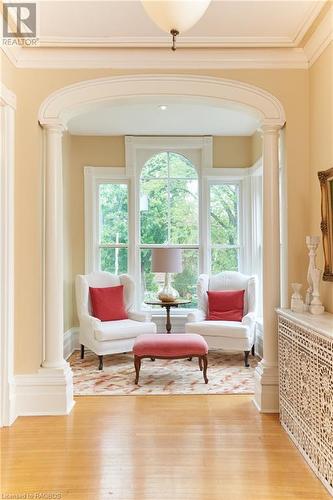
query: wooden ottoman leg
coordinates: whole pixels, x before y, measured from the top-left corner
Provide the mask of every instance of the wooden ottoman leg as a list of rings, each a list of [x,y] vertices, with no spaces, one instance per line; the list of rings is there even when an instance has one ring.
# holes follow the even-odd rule
[[[141,364],[141,358],[135,355],[134,358],[134,362],[136,374],[135,383],[137,386],[139,379],[139,375]]]
[[[81,344],[81,359],[84,359],[84,346],[85,345]]]
[[[207,373],[207,369],[208,361],[207,354],[206,354],[202,356],[203,364],[203,375],[206,385],[208,382]]]
[[[98,358],[99,356],[99,365],[98,370],[103,370],[103,355],[99,355]]]
[[[203,369],[202,362],[202,358],[200,355],[198,358],[200,371],[204,370]]]

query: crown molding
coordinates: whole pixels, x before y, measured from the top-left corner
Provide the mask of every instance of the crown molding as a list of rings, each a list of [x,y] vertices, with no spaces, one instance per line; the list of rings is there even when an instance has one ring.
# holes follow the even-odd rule
[[[213,36],[190,36],[183,34],[177,42],[179,48],[235,48],[239,47],[246,48],[253,48],[257,47],[266,48],[287,48],[285,47],[294,48],[298,46],[301,40],[320,12],[326,0],[318,0],[305,14],[293,34],[281,36],[267,35],[261,36],[257,35]],[[44,48],[49,47],[55,48],[64,47],[72,48],[76,47],[95,48],[157,48],[170,46],[170,36],[166,34],[158,36],[105,36],[101,37],[59,36],[51,36],[39,35],[39,46]]]
[[[0,83],[0,106],[9,106],[15,110],[16,108],[16,95],[11,91],[1,82]]]
[[[102,68],[107,69],[228,69],[307,69],[308,63],[303,49],[296,48],[292,49],[211,49],[180,49],[175,52],[161,48],[149,49],[111,48],[107,49],[79,48],[20,48],[18,54],[15,66],[19,68],[77,69],[89,68],[94,69]]]
[[[321,22],[311,37],[306,44],[304,48],[305,53],[309,63],[310,68],[319,57],[333,39],[333,6],[331,6],[326,15]]]
[[[297,30],[293,40],[293,46],[296,47],[300,44],[303,38],[320,13],[326,1],[327,0],[321,0],[316,2],[310,11],[300,23]]]
[[[169,50],[170,41],[168,37],[143,37],[98,38],[92,41],[87,38],[73,38],[43,37],[38,46],[33,48],[4,45],[0,47],[15,67],[22,68],[71,69],[183,69],[306,69],[311,66],[333,39],[333,5],[304,48],[297,47],[304,35],[316,18],[325,3],[320,0],[313,7],[300,24],[294,38],[284,37],[269,37],[264,42],[258,37],[201,37],[199,42],[197,37],[183,37],[175,54]]]
[[[106,37],[56,37],[44,36],[39,38],[39,47],[46,48],[74,47],[79,48],[143,48],[170,48],[170,35],[163,36],[139,36],[114,37],[110,36]],[[177,48],[238,48],[236,47],[249,48],[296,47],[295,39],[285,36],[221,36],[198,36],[194,37],[183,35],[177,42]]]
[[[15,67],[18,67],[20,55],[20,48],[11,46],[3,45],[3,43],[1,43],[0,47],[2,51],[7,57],[10,61]]]

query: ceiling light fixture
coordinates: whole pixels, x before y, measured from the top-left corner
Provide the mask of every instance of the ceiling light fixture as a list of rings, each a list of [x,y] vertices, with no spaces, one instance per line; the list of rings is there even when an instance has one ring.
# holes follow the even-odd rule
[[[212,0],[142,0],[143,7],[150,18],[164,31],[171,34],[172,38],[172,50],[176,51],[176,36],[194,26],[204,14]]]
[[[160,104],[159,109],[163,111],[167,110],[167,106],[165,105],[161,105]]]

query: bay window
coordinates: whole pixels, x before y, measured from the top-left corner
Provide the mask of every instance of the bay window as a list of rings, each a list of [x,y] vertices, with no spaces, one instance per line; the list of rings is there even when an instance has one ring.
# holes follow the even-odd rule
[[[243,194],[251,183],[247,182],[249,169],[212,168],[211,138],[135,138],[131,137],[126,152],[126,164],[125,168],[99,167],[85,167],[86,268],[86,272],[102,270],[117,274],[128,273],[136,280],[136,308],[145,308],[144,301],[154,299],[164,280],[164,274],[151,273],[151,256],[153,248],[165,245],[182,249],[183,272],[172,276],[174,286],[182,297],[191,299],[190,309],[197,306],[196,285],[199,273],[215,274],[228,269],[252,274],[253,266],[249,266],[251,249],[251,234],[242,228],[255,225],[254,221],[243,223],[253,212],[250,206],[251,196]],[[181,314],[181,309],[172,313]]]

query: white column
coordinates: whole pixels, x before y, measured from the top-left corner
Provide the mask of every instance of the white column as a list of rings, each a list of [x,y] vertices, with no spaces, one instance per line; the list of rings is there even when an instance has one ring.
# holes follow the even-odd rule
[[[63,321],[63,205],[62,160],[62,136],[64,128],[61,123],[42,124],[45,132],[44,141],[44,291],[44,352],[42,366],[39,370],[37,380],[38,390],[34,389],[32,397],[27,390],[19,392],[20,406],[26,414],[68,414],[74,406],[72,372],[68,364],[63,357],[64,326]]]
[[[46,129],[45,174],[45,271],[44,288],[45,292],[44,343],[44,359],[42,364],[43,368],[63,368],[66,364],[63,358],[63,219],[62,196],[63,189],[62,182],[62,138],[63,128],[60,124],[43,127]]]
[[[279,210],[279,136],[280,126],[265,125],[262,127],[263,133],[263,358],[255,371],[255,403],[261,412],[278,412],[278,345],[276,308],[280,306],[280,233]]]

